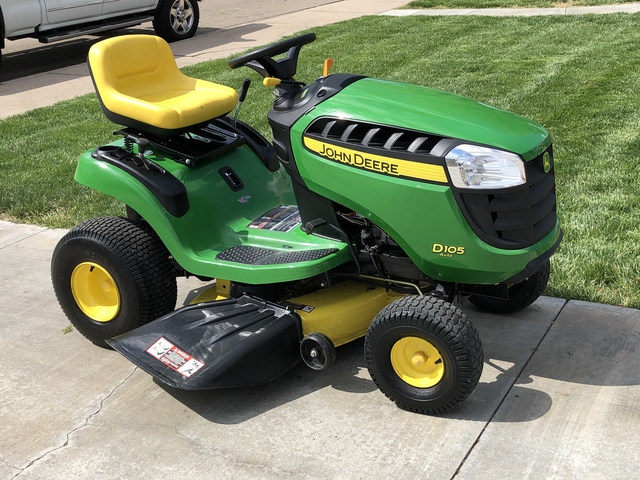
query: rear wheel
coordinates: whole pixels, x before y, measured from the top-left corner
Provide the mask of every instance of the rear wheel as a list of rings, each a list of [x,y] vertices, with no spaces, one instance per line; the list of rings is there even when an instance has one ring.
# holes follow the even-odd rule
[[[479,335],[464,313],[449,303],[433,297],[407,296],[390,304],[380,311],[370,326],[365,339],[365,360],[372,378],[381,391],[401,408],[425,414],[442,413],[457,405],[470,395],[479,381],[483,366],[483,354]]]
[[[164,39],[168,42],[172,42],[193,37],[195,35],[199,22],[199,8],[197,0],[161,0],[152,23],[156,34]]]
[[[63,237],[57,245],[52,257],[52,283],[60,305],[74,327],[83,335],[97,345],[109,349],[106,340],[126,332],[172,311],[175,307],[177,291],[175,274],[165,247],[154,234],[125,219],[117,217],[104,217],[92,219],[78,225]]]
[[[545,289],[549,280],[550,274],[550,263],[548,259],[543,266],[538,271],[522,282],[517,284],[511,285],[508,290],[508,299],[506,300],[487,297],[473,296],[469,298],[470,302],[482,310],[492,313],[505,314],[513,313],[522,310],[530,305],[541,296]]]

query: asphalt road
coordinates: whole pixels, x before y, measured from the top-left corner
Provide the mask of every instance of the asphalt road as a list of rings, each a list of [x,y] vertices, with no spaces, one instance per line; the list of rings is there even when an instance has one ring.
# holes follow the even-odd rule
[[[42,44],[34,39],[24,39],[6,42],[6,47],[2,52],[3,56],[2,69],[0,73],[0,81],[7,81],[85,62],[90,45],[104,37],[85,37],[49,44]],[[259,21],[279,15],[330,3],[335,3],[337,0],[246,0],[242,2],[235,0],[204,0],[199,4],[201,16],[197,35],[205,35],[243,24]],[[150,22],[139,26],[109,34],[127,33],[154,32]]]

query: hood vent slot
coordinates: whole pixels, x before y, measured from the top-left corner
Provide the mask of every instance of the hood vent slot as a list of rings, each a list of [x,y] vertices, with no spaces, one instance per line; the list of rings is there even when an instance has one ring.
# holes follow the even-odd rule
[[[422,155],[429,155],[433,148],[443,137],[432,135],[422,132],[370,123],[324,117],[315,120],[306,130],[306,134],[338,143],[360,146],[376,149]]]

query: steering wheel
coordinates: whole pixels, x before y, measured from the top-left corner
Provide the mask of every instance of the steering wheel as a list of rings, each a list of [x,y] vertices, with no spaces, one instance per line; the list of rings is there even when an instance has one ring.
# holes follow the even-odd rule
[[[312,42],[316,39],[316,33],[309,33],[289,39],[280,42],[240,56],[230,60],[228,64],[231,69],[235,69],[243,66],[247,66],[253,69],[264,77],[271,77],[283,80],[292,78],[296,74],[298,58],[302,46]],[[285,57],[278,60],[271,58],[284,53],[287,52]]]

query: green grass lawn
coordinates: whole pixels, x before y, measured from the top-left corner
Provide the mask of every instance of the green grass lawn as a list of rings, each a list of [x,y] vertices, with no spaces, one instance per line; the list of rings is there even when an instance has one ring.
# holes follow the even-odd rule
[[[537,7],[541,8],[558,7],[566,7],[589,6],[635,3],[637,0],[569,0],[565,1],[545,0],[413,0],[403,8],[417,9],[420,8],[526,8]]]
[[[536,120],[551,130],[555,143],[558,208],[566,238],[552,261],[552,278],[547,293],[551,295],[640,308],[640,73],[640,15],[617,14],[604,16],[507,18],[471,17],[369,17],[315,29],[319,40],[303,49],[298,79],[309,81],[320,75],[322,60],[329,55],[336,61],[332,73],[350,72],[426,85],[464,95]],[[91,95],[0,121],[0,218],[66,228],[90,216],[122,213],[122,207],[104,196],[72,182],[75,160],[83,150],[111,140],[114,126],[103,118],[96,98]],[[265,117],[271,98],[270,90],[259,85],[257,74],[247,69],[231,72],[222,60],[189,67],[187,73],[238,87],[244,75],[255,79],[240,116],[268,134]]]

